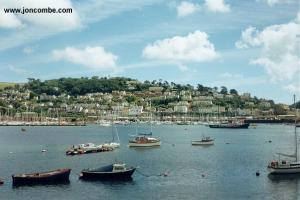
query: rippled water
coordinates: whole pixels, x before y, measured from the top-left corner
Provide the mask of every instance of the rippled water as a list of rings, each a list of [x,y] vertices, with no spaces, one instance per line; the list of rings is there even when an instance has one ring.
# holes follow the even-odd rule
[[[65,156],[65,149],[74,144],[90,142],[99,144],[112,139],[111,128],[93,125],[85,127],[26,127],[26,132],[21,132],[21,127],[0,127],[0,177],[5,180],[5,184],[0,187],[0,199],[40,200],[67,199],[144,199],[243,199],[300,199],[300,177],[295,176],[283,177],[269,177],[266,168],[267,162],[274,158],[274,153],[279,151],[289,153],[293,152],[293,126],[281,125],[258,125],[256,129],[251,128],[242,130],[211,129],[204,126],[191,126],[159,125],[153,127],[154,135],[160,137],[162,141],[162,146],[156,148],[138,149],[128,148],[127,144],[131,134],[135,132],[135,126],[119,126],[118,130],[121,142],[121,148],[111,152],[100,153],[69,157]],[[116,160],[121,160],[133,166],[138,166],[141,173],[137,172],[133,175],[133,180],[125,182],[86,182],[78,179],[78,173],[85,168],[94,168],[114,162]],[[45,171],[65,167],[72,168],[70,179],[70,184],[46,186],[32,186],[13,188],[11,184],[11,174],[27,172]],[[200,139],[203,134],[211,136],[216,139],[214,147],[191,146],[191,140]],[[169,176],[165,177],[156,175],[169,170]],[[259,177],[254,176],[257,169],[262,173]],[[145,125],[140,129],[145,131],[150,128]],[[45,154],[40,151],[46,149]]]

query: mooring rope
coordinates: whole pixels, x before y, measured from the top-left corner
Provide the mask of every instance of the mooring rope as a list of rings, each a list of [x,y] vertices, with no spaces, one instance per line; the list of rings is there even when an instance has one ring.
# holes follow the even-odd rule
[[[150,177],[161,176],[168,176],[169,174],[169,172],[166,172],[158,174],[154,174],[150,175],[151,174],[146,174],[142,172],[138,169],[136,169],[136,173],[137,172],[142,175],[146,177]]]

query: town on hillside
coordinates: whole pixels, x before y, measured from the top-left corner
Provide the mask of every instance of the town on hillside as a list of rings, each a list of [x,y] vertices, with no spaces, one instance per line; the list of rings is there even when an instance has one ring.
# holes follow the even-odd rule
[[[97,123],[113,120],[120,123],[138,120],[171,123],[207,123],[221,120],[236,119],[241,119],[257,123],[261,122],[280,123],[292,123],[295,119],[299,120],[299,116],[295,115],[295,108],[299,110],[300,102],[293,105],[277,104],[272,100],[253,96],[249,93],[245,93],[239,94],[237,90],[233,89],[227,89],[224,85],[220,88],[216,87],[211,88],[199,84],[195,87],[188,84],[185,85],[161,80],[147,81],[142,82],[134,79],[119,77],[106,78],[93,77],[91,78],[64,78],[42,81],[38,79],[29,78],[27,83],[19,84],[11,84],[0,89],[0,125],[9,125],[84,125],[87,123]]]

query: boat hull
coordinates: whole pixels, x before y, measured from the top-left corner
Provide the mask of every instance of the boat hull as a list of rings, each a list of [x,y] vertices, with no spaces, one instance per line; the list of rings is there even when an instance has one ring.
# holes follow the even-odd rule
[[[300,165],[299,167],[283,168],[271,168],[269,167],[268,169],[271,175],[272,174],[295,174],[300,173]]]
[[[45,172],[39,173],[28,174],[12,175],[13,184],[14,186],[27,185],[46,184],[66,183],[70,182],[69,181],[69,177],[71,170],[72,169],[60,169],[53,171],[49,172]]]
[[[129,142],[128,146],[131,147],[147,147],[160,146],[161,144],[160,140],[159,142],[145,143],[139,143]]]
[[[192,141],[191,144],[194,145],[213,145],[214,143],[214,141],[205,142],[201,141]]]
[[[80,178],[86,180],[128,180],[132,179],[132,174],[134,173],[135,169],[136,168],[132,168],[125,171],[119,172],[96,172],[82,171],[81,174]]]
[[[232,124],[234,125],[228,124],[210,124],[209,127],[212,128],[221,128],[236,129],[248,129],[250,124],[249,123],[246,123],[242,124]]]

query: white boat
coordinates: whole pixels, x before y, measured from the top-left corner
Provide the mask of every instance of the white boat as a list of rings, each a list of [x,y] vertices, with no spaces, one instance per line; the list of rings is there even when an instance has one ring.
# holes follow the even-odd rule
[[[103,127],[107,127],[111,126],[111,122],[103,120],[96,122],[101,126]]]
[[[294,154],[288,155],[290,154],[276,153],[280,156],[282,156],[292,158],[291,160],[285,159],[283,160],[279,158],[278,160],[274,160],[270,162],[269,161],[268,167],[267,167],[271,175],[272,174],[291,174],[300,173],[300,163],[298,160],[298,148],[297,135],[296,118],[295,121],[295,125],[294,129],[295,139],[295,150]],[[294,105],[296,105],[295,102],[295,94],[294,97]]]
[[[150,133],[142,133],[138,134],[138,120],[136,120],[136,134],[134,139],[130,140],[128,146],[131,147],[147,147],[160,146],[161,144],[161,143],[160,139],[159,139],[152,137],[152,119],[151,104],[151,100],[150,103]]]
[[[83,150],[84,151],[90,151],[97,150],[103,146],[101,145],[96,145],[92,143],[87,143],[83,144],[79,144],[78,147],[79,148]]]
[[[112,149],[119,148],[120,146],[120,141],[117,128],[115,125],[116,124],[112,122],[111,125],[112,123],[112,138],[113,136],[112,142],[108,142],[103,144],[103,147],[114,148]],[[115,136],[114,132],[116,133],[117,141],[115,141]]]
[[[111,143],[106,143],[102,144],[103,147],[108,148],[114,148],[112,149],[119,148],[120,147],[120,143],[116,142],[109,142]]]
[[[142,136],[137,136],[132,140],[130,140],[128,145],[130,146],[128,147],[145,147],[160,146],[161,144],[161,143],[160,139],[155,138],[151,137],[149,137],[144,135]]]
[[[214,143],[214,139],[213,139],[209,137],[204,137],[204,135],[202,139],[197,141],[196,139],[196,141],[192,141],[191,144],[194,145],[213,145]]]

